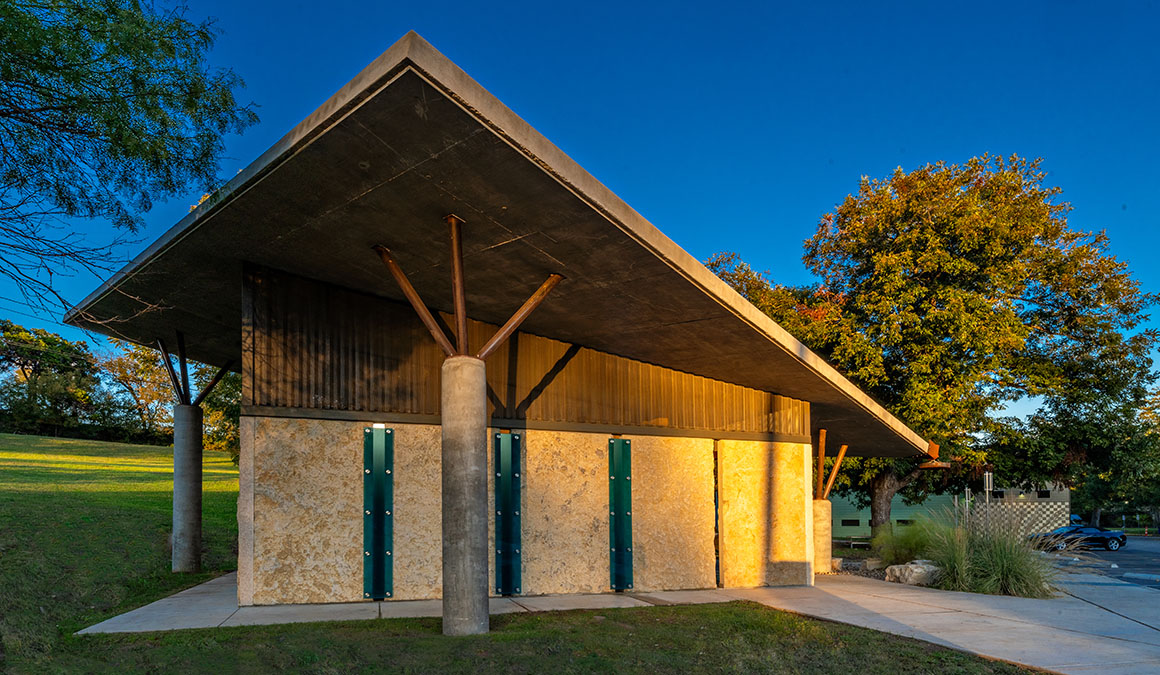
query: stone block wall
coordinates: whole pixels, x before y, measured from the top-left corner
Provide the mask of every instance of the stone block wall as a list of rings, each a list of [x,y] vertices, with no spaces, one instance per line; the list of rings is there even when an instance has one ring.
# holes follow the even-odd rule
[[[627,436],[632,442],[634,591],[716,587],[714,468],[720,488],[721,566],[724,586],[811,583],[813,552],[809,445],[732,441],[677,437]],[[362,601],[362,463],[364,422],[248,416],[242,418],[239,508],[239,605]],[[522,435],[522,594],[609,592],[609,519],[608,434],[525,430]],[[391,424],[395,441],[394,598],[399,600],[441,597],[440,429],[437,425]],[[488,448],[489,502],[492,498],[492,448]],[[489,535],[494,542],[494,518],[489,519]],[[488,560],[494,580],[494,554]]]
[[[815,574],[827,574],[832,572],[832,503],[827,499],[814,499],[813,504],[813,529],[814,561],[813,568]]]
[[[305,420],[265,417],[242,417],[241,426],[239,513],[239,605],[261,604],[351,602],[363,600],[363,429],[369,425],[342,421]],[[395,485],[394,534],[394,572],[395,600],[439,597],[441,587],[440,470],[440,427],[432,425],[395,425]]]
[[[723,440],[717,442],[718,458],[722,582],[725,587],[753,587],[765,585],[810,585],[813,581],[813,513],[810,487],[811,469],[810,448],[809,444]]]

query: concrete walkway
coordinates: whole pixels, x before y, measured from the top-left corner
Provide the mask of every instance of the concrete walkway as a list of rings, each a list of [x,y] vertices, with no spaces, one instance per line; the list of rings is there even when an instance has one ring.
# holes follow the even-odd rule
[[[726,591],[730,596],[752,600],[775,608],[901,635],[985,656],[1064,673],[1127,673],[1160,672],[1160,591],[1092,574],[1064,574],[1059,581],[1065,596],[1041,600],[951,592],[907,586],[847,575],[818,577],[815,588],[767,588]]]
[[[429,600],[237,607],[236,573],[231,573],[81,630],[77,634],[146,632],[197,628],[393,618],[440,617],[442,612],[441,600]],[[490,598],[490,614],[649,606],[657,604],[675,604],[659,598],[651,603],[633,595],[603,594]],[[680,602],[724,602],[736,600],[732,597],[703,595],[701,600],[691,598]],[[711,591],[692,591],[703,594]]]
[[[795,587],[527,597],[491,599],[491,613],[528,612],[724,602],[742,599],[758,602],[774,608],[906,636],[985,656],[1064,673],[1121,673],[1160,672],[1160,591],[1092,574],[1065,574],[1060,582],[1066,594],[1053,599],[1039,600],[949,592],[900,585],[854,576],[820,576],[815,587]],[[438,617],[442,611],[440,601],[365,602],[344,604],[236,607],[236,578],[230,574],[82,630],[79,634],[157,631],[175,629],[403,617]]]

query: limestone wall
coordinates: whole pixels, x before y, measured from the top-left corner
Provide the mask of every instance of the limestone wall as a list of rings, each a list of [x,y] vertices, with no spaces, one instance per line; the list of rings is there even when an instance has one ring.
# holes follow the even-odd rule
[[[813,514],[809,482],[811,477],[810,446],[805,444],[723,440],[717,442],[721,540],[720,544],[722,580],[725,587],[751,587],[765,585],[789,585],[812,584],[813,552]]]
[[[363,600],[362,507],[363,423],[256,417],[242,419],[241,440],[240,502],[252,493],[252,507],[247,515],[239,507],[239,604],[348,602]],[[397,425],[395,431],[394,587],[396,600],[438,597],[441,586],[440,481],[440,427],[429,425]]]
[[[531,595],[555,593],[583,593],[602,592],[609,589],[608,452],[606,435],[527,430],[523,448],[524,470],[522,474],[522,593]]]
[[[707,439],[647,437],[631,437],[633,498],[634,591],[711,588],[716,586],[716,556],[714,544],[714,489],[713,440]]]
[[[832,503],[827,499],[814,499],[813,505],[814,574],[828,574],[832,572]]]
[[[247,605],[360,601],[362,597],[362,446],[365,423],[249,416],[243,418],[239,508],[239,604]],[[609,591],[608,434],[522,430],[522,594],[601,592]],[[633,437],[634,591],[714,587],[715,583],[713,440],[655,437]],[[438,598],[441,584],[440,471],[440,433],[438,425],[393,424],[395,442],[394,599]],[[489,511],[494,512],[491,484],[493,453],[489,446]],[[489,537],[494,541],[494,518],[489,519]],[[494,579],[494,555],[488,558]]]

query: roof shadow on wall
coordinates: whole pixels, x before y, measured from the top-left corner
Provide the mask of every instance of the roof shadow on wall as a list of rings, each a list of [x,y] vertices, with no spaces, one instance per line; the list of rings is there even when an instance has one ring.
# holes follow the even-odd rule
[[[515,333],[509,338],[507,346],[508,353],[507,370],[506,404],[489,384],[487,394],[494,407],[493,418],[509,420],[525,420],[528,409],[544,392],[582,348],[578,345],[572,343],[522,400],[516,403],[517,391],[517,377],[519,362],[519,333]]]

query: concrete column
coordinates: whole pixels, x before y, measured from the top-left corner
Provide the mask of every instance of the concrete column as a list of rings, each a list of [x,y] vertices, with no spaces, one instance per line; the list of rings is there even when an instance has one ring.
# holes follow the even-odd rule
[[[172,572],[196,572],[200,570],[202,499],[203,414],[200,406],[175,404],[173,409],[174,427],[174,458]]]
[[[814,574],[828,574],[832,572],[832,503],[827,499],[814,499],[813,504],[813,527],[814,559],[813,570]]]
[[[489,628],[488,595],[488,524],[490,520],[487,496],[487,417],[485,365],[483,360],[468,356],[450,356],[443,362],[441,390],[442,464],[442,512],[443,634],[449,635],[485,634]]]

